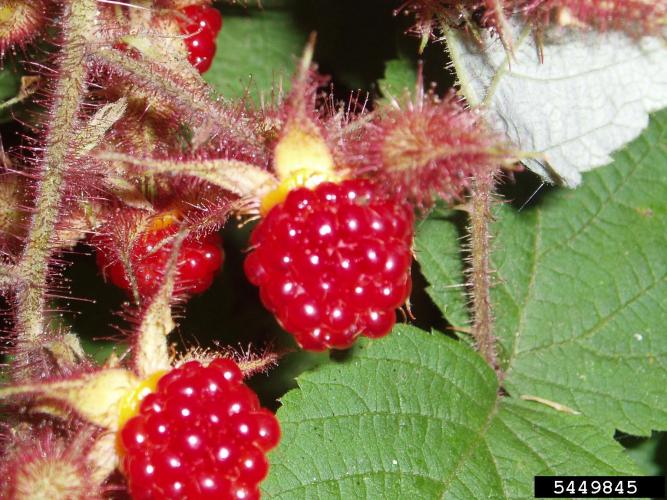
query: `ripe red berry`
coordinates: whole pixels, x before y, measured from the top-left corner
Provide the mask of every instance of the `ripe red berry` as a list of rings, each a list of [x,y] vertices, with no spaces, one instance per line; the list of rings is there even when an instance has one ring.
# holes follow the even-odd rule
[[[265,306],[274,313],[283,327],[292,334],[304,349],[348,348],[359,335],[378,337],[388,334],[396,321],[395,310],[407,300],[411,287],[410,274],[413,214],[409,206],[382,199],[375,191],[372,184],[364,180],[348,180],[338,184],[324,182],[314,189],[298,188],[290,191],[284,202],[272,207],[250,236],[253,249],[244,263],[247,279],[260,287],[260,297]]]
[[[203,31],[201,32],[192,34],[185,39],[185,43],[188,49],[188,61],[202,74],[210,68],[216,48],[215,42],[208,32]]]
[[[189,32],[193,32],[198,30],[207,31],[215,38],[222,27],[223,21],[220,13],[216,8],[200,5],[191,5],[184,8],[183,13],[189,18],[191,25],[197,29],[189,28]]]
[[[189,35],[184,40],[188,50],[188,58],[190,63],[202,74],[210,68],[216,49],[215,39],[222,26],[222,17],[216,8],[199,5],[191,5],[183,9],[183,13],[187,16],[189,22],[181,22],[181,29],[184,34]]]
[[[119,433],[122,466],[133,499],[185,498],[190,499],[259,499],[258,485],[268,474],[268,463],[265,454],[279,443],[280,429],[275,415],[260,407],[257,397],[243,382],[243,376],[236,363],[228,359],[218,358],[205,367],[197,361],[191,361],[159,378],[156,389],[142,400],[137,414],[125,422]]]
[[[203,292],[211,286],[216,272],[222,265],[224,257],[220,235],[213,233],[202,239],[196,239],[193,235],[186,238],[180,249],[178,263],[178,273],[174,288],[176,292],[193,294]],[[177,232],[177,224],[171,223],[165,227],[150,229],[137,239],[130,250],[130,262],[136,282],[139,294],[143,297],[149,297],[157,291],[161,283],[161,277],[170,256],[171,248],[169,238]],[[132,287],[121,261],[112,247],[113,242],[99,237],[95,242],[97,246],[96,260],[99,268],[107,279],[120,288],[130,291]]]

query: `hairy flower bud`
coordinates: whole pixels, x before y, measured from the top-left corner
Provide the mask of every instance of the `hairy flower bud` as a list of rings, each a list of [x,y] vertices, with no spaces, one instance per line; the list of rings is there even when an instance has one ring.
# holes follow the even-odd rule
[[[470,179],[480,171],[498,165],[510,155],[485,124],[480,114],[465,108],[452,93],[442,100],[431,94],[417,96],[415,101],[402,106],[395,105],[380,108],[372,121],[347,142],[345,164],[361,175],[374,177],[391,194],[400,199],[407,199],[422,207],[432,204],[436,197],[451,201],[460,197],[468,186]]]
[[[45,5],[43,0],[6,0],[0,7],[0,58],[8,50],[27,45],[41,29],[45,23],[46,18],[44,13]]]
[[[21,500],[40,498],[65,498],[74,500],[99,497],[98,487],[91,477],[91,468],[86,456],[88,446],[79,438],[69,439],[59,436],[52,430],[26,430],[12,431],[12,435],[8,440],[0,467],[3,480],[0,489],[0,497]],[[83,432],[83,437],[90,438],[90,445],[94,441],[89,433]]]

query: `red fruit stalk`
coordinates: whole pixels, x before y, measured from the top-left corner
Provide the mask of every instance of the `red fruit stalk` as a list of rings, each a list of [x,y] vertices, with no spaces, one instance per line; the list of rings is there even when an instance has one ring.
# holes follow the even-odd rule
[[[35,173],[34,203],[31,207],[31,215],[23,248],[17,266],[22,272],[20,285],[14,288],[13,306],[15,313],[15,338],[12,377],[16,380],[26,379],[37,374],[44,378],[44,372],[36,368],[42,363],[48,363],[43,346],[53,340],[45,312],[47,305],[47,291],[51,285],[53,244],[65,200],[66,180],[81,162],[73,159],[70,152],[83,130],[81,115],[89,67],[81,62],[86,58],[88,41],[99,33],[95,20],[95,0],[80,0],[75,3],[66,3],[63,7],[62,33],[61,38],[62,49],[56,62],[57,71],[53,73],[52,97],[48,106],[48,122],[44,124],[46,131]]]
[[[21,221],[24,216],[24,211],[21,207],[26,196],[26,180],[18,175],[2,172],[0,175],[0,254],[5,255],[11,255],[16,247],[20,244],[21,238],[25,231]]]
[[[290,191],[284,202],[275,205],[255,229],[251,237],[252,250],[245,262],[245,271],[250,281],[259,286],[262,301],[287,331],[293,334],[300,345],[305,349],[349,348],[359,335],[375,338],[388,334],[396,320],[395,310],[407,301],[411,288],[410,272],[413,216],[411,206],[386,199],[367,180],[345,180],[339,185],[327,182],[320,184],[312,190],[299,188]]]
[[[281,429],[275,416],[260,406],[257,396],[243,382],[243,374],[231,359],[217,358],[206,367],[193,360],[159,377],[154,391],[141,399],[137,414],[125,422],[119,434],[123,471],[128,480],[130,494],[134,500],[171,498],[206,499],[259,499],[258,485],[267,476],[269,465],[265,455],[279,443]]]

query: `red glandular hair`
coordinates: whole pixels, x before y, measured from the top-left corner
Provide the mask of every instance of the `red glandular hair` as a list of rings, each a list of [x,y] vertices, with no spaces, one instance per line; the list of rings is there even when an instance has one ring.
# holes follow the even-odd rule
[[[511,11],[518,11],[527,19],[539,26],[547,26],[553,23],[558,24],[571,24],[586,27],[591,27],[601,31],[614,30],[624,31],[633,36],[641,36],[647,34],[657,34],[664,29],[667,21],[667,1],[663,0],[514,0],[507,2]]]
[[[421,36],[431,36],[441,22],[458,25],[476,21],[483,27],[493,29],[503,37],[508,36],[505,32],[506,18],[517,15],[541,30],[553,25],[591,28],[602,31],[615,30],[623,31],[634,37],[646,35],[665,35],[665,24],[667,20],[667,0],[409,0],[400,6],[398,10],[413,14],[415,19],[412,31]]]
[[[446,20],[453,21],[463,13],[474,8],[474,4],[479,4],[478,0],[471,1],[431,0],[408,0],[401,5],[396,11],[396,13],[413,14],[415,21],[410,31],[420,37],[430,38],[437,29],[438,22]]]

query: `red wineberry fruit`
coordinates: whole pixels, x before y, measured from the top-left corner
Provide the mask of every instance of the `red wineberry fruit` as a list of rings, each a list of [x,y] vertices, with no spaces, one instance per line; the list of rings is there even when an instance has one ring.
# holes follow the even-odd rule
[[[193,32],[198,30],[207,31],[215,38],[222,27],[223,22],[222,17],[219,11],[213,7],[198,5],[191,5],[184,8],[183,12],[189,19],[191,23],[189,32]],[[191,27],[197,27],[194,29]]]
[[[200,73],[204,73],[210,68],[216,49],[215,41],[208,32],[204,31],[191,34],[184,39],[188,52],[188,60],[192,66],[196,68]]]
[[[170,256],[172,246],[169,239],[177,232],[178,227],[171,218],[170,211],[156,218],[159,228],[152,227],[138,237],[130,250],[129,259],[139,294],[143,297],[149,297],[158,290],[162,282],[161,278]],[[223,263],[224,257],[221,238],[216,232],[198,240],[193,234],[187,237],[181,245],[178,262],[178,272],[174,287],[176,293],[194,294],[203,292],[211,286],[216,273]],[[112,248],[113,240],[102,237],[92,240],[97,247],[96,261],[105,278],[120,288],[131,292],[132,286],[117,252]]]
[[[133,499],[139,498],[148,500],[169,498],[206,499],[259,499],[258,485],[268,474],[267,452],[277,446],[280,439],[280,428],[275,415],[260,407],[257,397],[243,382],[243,375],[235,362],[229,359],[218,358],[206,366],[196,361],[188,362],[157,379],[146,383],[154,390],[141,400],[137,413],[124,422],[119,433],[119,449],[122,459],[122,469],[128,481],[128,487]]]
[[[216,8],[200,5],[192,5],[184,8],[182,13],[189,18],[187,22],[180,20],[181,30],[187,36],[184,41],[188,50],[188,61],[202,74],[210,68],[216,49],[216,44],[215,39],[222,26],[222,16]]]
[[[219,11],[212,7],[200,5],[190,5],[182,9],[182,15],[174,17],[180,27],[180,31],[185,35],[184,40],[188,53],[188,61],[201,73],[206,72],[211,66],[216,50],[216,38],[223,24],[222,17]],[[140,52],[135,48],[131,47],[125,42],[121,40],[113,44],[114,48],[127,53],[134,58],[140,58]]]
[[[252,249],[243,265],[248,279],[260,288],[260,296],[265,306],[274,313],[283,327],[292,334],[304,349],[348,348],[360,334],[375,338],[388,334],[396,320],[395,310],[408,300],[411,288],[410,274],[413,216],[410,206],[385,199],[375,191],[372,184],[366,180],[354,179],[337,184],[325,182],[310,190],[302,187],[291,190],[284,201],[272,207],[251,234]]]

